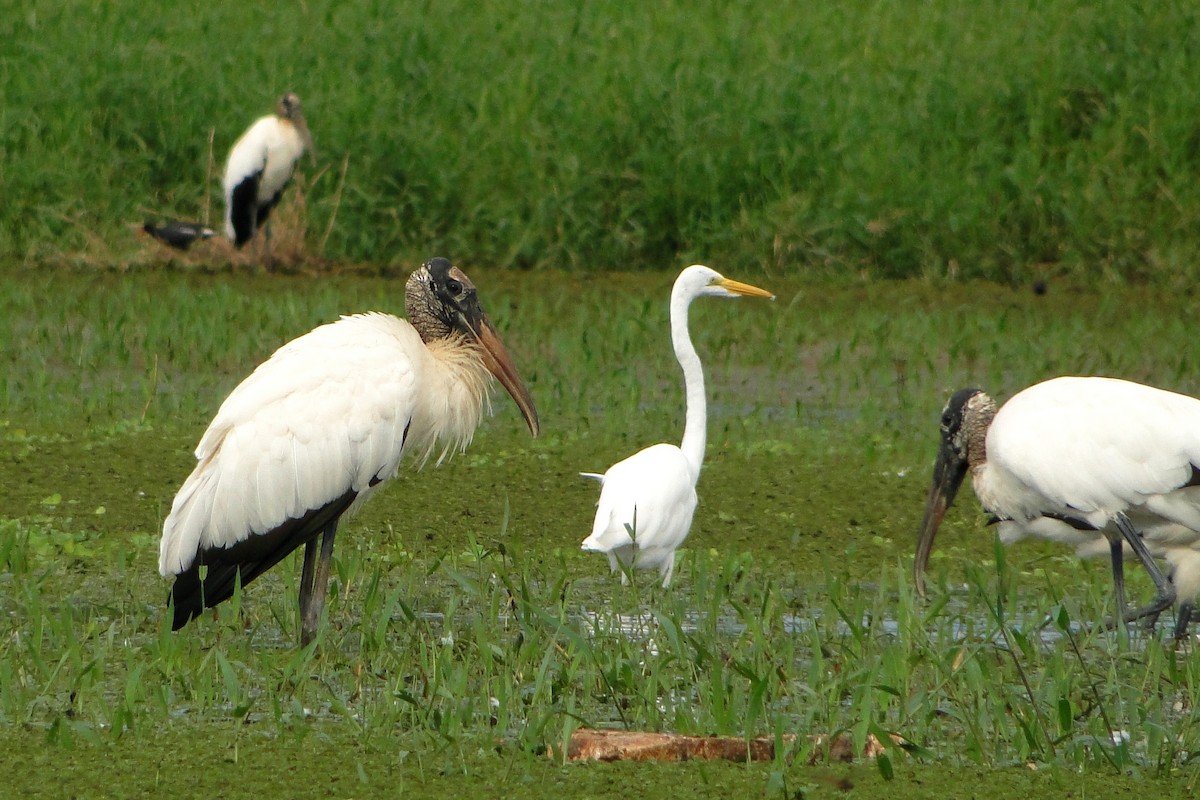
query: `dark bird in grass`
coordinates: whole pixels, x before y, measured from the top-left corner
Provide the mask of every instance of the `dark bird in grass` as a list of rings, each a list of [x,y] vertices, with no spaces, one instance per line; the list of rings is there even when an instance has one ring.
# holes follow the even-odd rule
[[[236,141],[228,156],[223,182],[226,206],[225,233],[239,248],[254,238],[259,228],[263,227],[292,177],[296,165],[306,150],[315,164],[315,156],[312,139],[297,94],[287,93],[279,99],[275,114],[260,118]]]
[[[211,238],[216,235],[214,230],[198,223],[175,220],[169,220],[160,225],[148,220],[143,224],[143,231],[149,235],[175,249],[186,251],[197,241]]]
[[[313,640],[325,600],[334,538],[341,516],[359,507],[382,483],[396,476],[403,456],[410,456],[419,464],[440,449],[438,461],[469,443],[487,405],[493,375],[517,403],[533,436],[540,430],[536,408],[466,274],[443,258],[433,258],[412,274],[405,288],[408,321],[383,313],[358,314],[321,326],[281,347],[227,396],[194,453],[198,462],[177,493],[163,528],[159,566],[162,576],[177,576],[170,595],[174,630],[231,596],[238,581],[243,587],[302,545],[305,551],[300,585],[301,643]],[[464,487],[446,486],[447,493],[458,494]]]

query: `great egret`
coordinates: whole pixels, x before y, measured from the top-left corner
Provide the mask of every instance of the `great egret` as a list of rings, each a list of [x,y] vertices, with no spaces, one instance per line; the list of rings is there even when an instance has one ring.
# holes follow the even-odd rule
[[[258,229],[263,226],[290,181],[297,162],[307,150],[315,165],[315,155],[311,135],[301,109],[300,100],[296,94],[288,93],[279,98],[276,114],[260,118],[238,139],[229,154],[223,180],[226,206],[225,233],[240,248],[254,237]]]
[[[702,365],[688,333],[688,308],[693,300],[702,296],[733,298],[744,296],[774,298],[771,292],[726,278],[704,265],[692,265],[682,271],[673,285],[670,302],[671,332],[675,355],[683,371],[686,397],[685,427],[681,447],[665,443],[655,444],[611,466],[604,474],[580,473],[600,481],[602,486],[592,531],[582,544],[581,549],[607,554],[613,572],[621,565],[642,569],[659,569],[663,587],[669,586],[673,574],[674,554],[688,534],[697,503],[696,486],[703,462],[706,440],[706,401]]]
[[[395,476],[405,453],[421,464],[441,445],[439,460],[469,444],[487,401],[491,372],[514,398],[534,437],[540,428],[535,406],[466,275],[444,258],[434,258],[415,271],[406,284],[407,321],[382,313],[357,314],[319,327],[281,347],[228,395],[195,451],[198,463],[177,494],[163,528],[159,566],[162,576],[177,576],[171,592],[175,629],[232,595],[237,579],[245,586],[302,544],[305,548],[300,594],[302,644],[313,639],[325,599],[332,548],[340,517],[360,506],[384,482]]]
[[[1015,395],[997,411],[994,401],[978,389],[964,389],[951,396],[941,418],[941,440],[916,551],[914,577],[918,592],[924,594],[923,577],[937,529],[968,470],[972,473],[974,490],[984,509],[998,517],[1001,537],[1006,544],[1029,535],[1068,544],[1085,556],[1109,550],[1119,617],[1127,622],[1157,615],[1178,597],[1181,601],[1175,635],[1185,636],[1192,603],[1200,586],[1200,556],[1191,547],[1200,537],[1200,400],[1132,382],[1103,377],[1060,377],[1031,386]],[[1126,547],[1143,564],[1157,588],[1153,601],[1141,608],[1125,612],[1123,566]],[[1156,554],[1171,563],[1178,584],[1173,585],[1154,561]]]

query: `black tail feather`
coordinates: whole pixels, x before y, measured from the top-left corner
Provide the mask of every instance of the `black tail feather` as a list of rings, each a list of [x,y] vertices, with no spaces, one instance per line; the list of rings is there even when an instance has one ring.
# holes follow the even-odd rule
[[[229,217],[234,230],[234,245],[240,248],[254,237],[257,230],[259,214],[257,200],[258,186],[262,175],[261,171],[245,178],[233,188],[229,202]]]
[[[177,576],[168,597],[168,606],[173,608],[172,630],[178,630],[203,612],[204,608],[213,607],[232,597],[240,575],[241,585],[247,585],[299,547],[317,537],[331,521],[341,516],[357,496],[357,492],[351,490],[325,506],[311,510],[300,518],[288,520],[270,532],[251,536],[229,548],[217,548],[201,551],[192,565]],[[199,578],[201,567],[207,567],[204,579]]]

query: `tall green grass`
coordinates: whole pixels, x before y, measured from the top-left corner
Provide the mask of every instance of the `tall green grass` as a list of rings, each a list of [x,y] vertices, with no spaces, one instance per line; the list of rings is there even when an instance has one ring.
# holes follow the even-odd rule
[[[317,2],[269,8],[221,0],[176,16],[146,5],[28,2],[0,19],[4,93],[0,118],[0,260],[140,264],[148,259],[126,228],[149,212],[219,220],[217,175],[234,138],[285,89],[301,93],[316,137],[322,167],[304,167],[310,253],[338,262],[413,265],[434,251],[503,267],[557,267],[580,271],[669,267],[683,261],[718,261],[731,267],[897,276],[946,275],[1018,281],[1060,274],[1141,280],[1194,276],[1200,199],[1191,43],[1200,37],[1200,15],[1191,3],[1060,0],[1035,6],[996,2],[774,4],[665,2],[643,7],[610,3]]]

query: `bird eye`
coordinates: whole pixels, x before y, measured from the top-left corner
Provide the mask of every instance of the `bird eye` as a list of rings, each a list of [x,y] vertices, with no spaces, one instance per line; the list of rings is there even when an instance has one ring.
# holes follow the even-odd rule
[[[447,290],[453,295],[458,295],[462,290],[462,284],[456,280],[450,278],[446,285]]]

